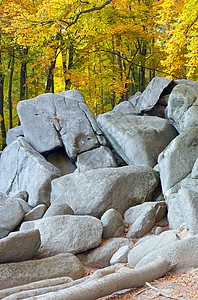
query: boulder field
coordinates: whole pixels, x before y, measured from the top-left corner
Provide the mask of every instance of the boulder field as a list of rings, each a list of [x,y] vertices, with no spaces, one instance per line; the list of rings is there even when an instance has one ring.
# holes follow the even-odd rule
[[[119,104],[111,111],[95,117],[89,109],[81,92],[77,90],[70,90],[55,94],[44,94],[32,99],[20,101],[17,108],[21,125],[8,131],[7,136],[7,147],[2,151],[0,159],[0,299],[96,299],[120,289],[142,286],[146,281],[157,279],[172,269],[173,271],[198,267],[198,108],[198,83],[186,80],[171,80],[161,77],[156,77],[149,84],[143,93],[138,92],[127,100]],[[87,268],[100,268],[90,276],[84,276]],[[103,288],[103,293],[96,292],[99,286]],[[109,285],[105,284],[104,275]],[[114,282],[119,281],[119,286]]]

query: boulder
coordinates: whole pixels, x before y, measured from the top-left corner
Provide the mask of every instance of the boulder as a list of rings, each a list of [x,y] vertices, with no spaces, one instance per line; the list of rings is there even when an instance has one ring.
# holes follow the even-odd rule
[[[35,206],[42,203],[49,206],[49,201],[51,189],[51,180],[60,176],[59,170],[45,160],[42,155],[37,152],[28,144],[24,138],[20,137],[5,148],[2,154],[0,164],[0,191],[11,196],[22,190],[26,190],[29,195],[28,201],[31,206]]]
[[[24,217],[24,211],[22,206],[20,202],[16,199],[7,196],[7,195],[0,193],[0,238],[4,238],[5,237],[18,226]]]
[[[158,236],[151,235],[151,236],[144,237],[138,241],[130,251],[129,250],[128,257],[128,262],[130,267],[135,267],[140,260],[144,258],[147,254],[151,253],[151,252],[161,248],[164,246],[168,245],[171,243],[178,241],[177,232],[177,230],[170,230],[162,233]]]
[[[170,95],[168,104],[167,109],[167,116],[168,118],[172,123],[178,131],[180,134],[189,128],[196,127],[198,126],[198,86],[192,86],[184,84],[180,84],[175,87]]]
[[[56,216],[59,215],[74,215],[74,213],[70,206],[65,203],[52,203],[45,213],[43,217],[43,218]]]
[[[27,202],[28,200],[28,196],[29,198],[28,192],[24,190],[22,190],[18,192],[11,197],[16,198],[20,198],[25,201]]]
[[[83,172],[89,170],[101,168],[113,167],[117,167],[117,164],[112,152],[109,148],[103,146],[99,146],[101,147],[95,149],[84,152],[78,155],[77,158],[76,165],[78,169],[78,171]]]
[[[138,108],[133,105],[130,101],[124,101],[120,103],[113,108],[113,112],[114,111],[120,112],[126,114],[138,115],[139,113],[139,112]]]
[[[59,132],[60,128],[59,121],[56,111],[54,103],[54,99],[64,101],[63,96],[56,94],[46,93],[48,94],[41,95],[29,100],[20,101],[17,106],[17,110],[20,121],[23,128],[24,136],[28,143],[37,151],[41,153],[49,151],[62,146]]]
[[[174,271],[183,270],[181,269],[197,268],[198,266],[198,249],[197,245],[198,241],[198,235],[194,235],[194,236],[182,239],[162,247],[161,248],[151,252],[145,256],[140,260],[136,266],[136,268],[138,268],[156,260],[156,259],[160,257],[164,259],[174,265],[175,263]]]
[[[124,217],[126,222],[132,225],[129,230],[127,234],[127,237],[132,238],[139,238],[150,232],[154,225],[165,217],[166,211],[166,206],[164,201],[160,201],[162,202],[153,202],[145,203],[130,208],[125,212]]]
[[[125,210],[132,206],[151,200],[154,191],[158,183],[158,175],[154,170],[147,166],[125,166],[127,167],[115,168],[109,168],[97,169],[84,172],[66,175],[52,181],[51,203],[66,203],[71,207],[75,214],[88,214],[100,218],[105,211],[110,208],[115,208],[122,216]]]
[[[0,280],[0,289],[4,289],[37,281],[47,279],[67,276],[73,278],[71,279],[76,279],[80,278],[84,276],[84,269],[82,265],[75,255],[68,253],[63,253],[52,257],[36,260],[32,260],[21,262],[12,263],[0,264],[0,271],[1,275]]]
[[[128,239],[126,238],[121,237],[119,238],[115,238],[109,239],[104,242],[104,244],[97,248],[78,255],[77,256],[84,265],[87,266],[95,268],[103,268],[110,265],[110,260],[113,255],[119,248],[123,246],[128,245],[132,247],[134,243]]]
[[[103,225],[103,238],[106,239],[114,237],[122,236],[124,233],[124,224],[123,219],[120,213],[113,208],[108,210],[102,215],[101,220],[101,221]]]
[[[39,230],[26,230],[28,231],[10,233],[7,237],[0,239],[0,263],[4,263],[13,262],[23,261],[31,259],[33,257],[40,246],[40,235]]]
[[[9,129],[6,135],[6,144],[8,145],[10,144],[20,136],[24,137],[22,136],[24,136],[22,126],[19,126]]]
[[[60,216],[57,216],[45,218],[34,221],[24,222],[21,226],[20,230],[39,229],[41,237],[41,245],[35,257],[43,257],[52,256],[56,254],[63,253],[79,253],[95,247],[99,246],[101,242],[102,230],[102,225],[101,221],[93,217],[89,216],[83,216],[64,215]]]
[[[128,165],[148,165],[153,167],[157,164],[157,160],[158,156],[177,134],[177,133],[173,126],[166,120],[161,118],[148,116],[138,116],[120,113],[121,112],[113,112],[113,111],[98,116],[97,120],[101,129],[111,144],[114,149]]]
[[[127,263],[128,261],[128,254],[131,249],[132,246],[126,245],[121,247],[115,252],[111,258],[110,263],[110,265],[113,265],[119,263]]]
[[[182,215],[184,222],[191,233],[195,235],[198,234],[198,192],[197,192],[183,188],[181,188],[178,193],[177,196],[177,203]]]
[[[38,205],[32,209],[32,210],[25,214],[25,216],[23,220],[25,223],[25,221],[29,221],[36,220],[42,218],[47,209],[46,205],[44,204],[40,204]]]
[[[198,179],[198,158],[197,158],[193,167],[191,177],[193,179]]]
[[[198,155],[198,127],[194,127],[188,129],[173,140],[164,151],[160,154],[158,158],[158,162],[163,193],[164,193],[187,176],[191,172]]]
[[[147,87],[144,91],[140,96],[136,104],[136,105],[140,112],[144,111],[143,112],[151,110],[156,104],[158,101],[161,95],[169,94],[172,89],[173,89],[174,85],[174,84],[173,80],[162,77],[154,77],[149,83]]]
[[[48,93],[29,100],[20,101],[17,107],[18,113],[23,129],[25,138],[38,152],[43,153],[51,151],[64,145],[68,156],[74,162],[78,154],[91,149],[96,148],[101,144],[105,144],[105,140],[100,130],[92,113],[86,104],[82,93],[76,90],[71,90],[56,94]]]

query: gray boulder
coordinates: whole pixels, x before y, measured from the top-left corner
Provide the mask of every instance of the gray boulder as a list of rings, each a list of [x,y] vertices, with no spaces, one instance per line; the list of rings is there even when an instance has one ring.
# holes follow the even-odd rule
[[[166,197],[167,208],[168,208],[167,218],[169,225],[169,229],[178,229],[183,227],[184,225],[184,219],[178,204],[178,200],[177,193],[173,193]]]
[[[137,108],[138,111],[137,104],[139,99],[142,93],[139,91],[137,92],[128,99],[128,100],[131,104]]]
[[[22,126],[19,126],[12,128],[8,130],[6,137],[6,144],[8,145],[10,144],[20,136],[24,137],[22,136],[24,136]]]
[[[74,215],[74,213],[70,206],[65,203],[52,203],[45,213],[43,217],[43,218],[56,216],[59,215]]]
[[[169,94],[172,89],[174,85],[173,80],[162,77],[156,77],[152,79],[145,90],[140,96],[136,104],[136,105],[141,112],[144,111],[148,111],[152,109],[155,106],[159,99],[162,94]]]
[[[40,204],[38,205],[32,209],[32,210],[25,214],[25,216],[23,220],[25,223],[25,221],[29,221],[36,220],[42,218],[47,209],[46,205],[44,204]]]
[[[128,239],[127,238],[119,237],[121,238],[116,238],[108,239],[104,244],[97,248],[78,255],[77,256],[84,265],[87,266],[95,268],[102,268],[110,265],[110,260],[113,255],[117,250],[123,246],[128,245],[132,247],[134,243]]]
[[[110,263],[110,265],[113,265],[119,263],[127,263],[128,261],[128,254],[131,249],[132,246],[126,245],[121,247],[115,252],[111,258]]]
[[[84,276],[84,269],[82,265],[75,255],[68,253],[63,253],[53,257],[36,260],[32,260],[21,262],[14,263],[0,264],[0,271],[1,275],[0,280],[0,289],[4,289],[37,281],[41,280],[66,276],[73,278],[71,279],[76,279],[80,278]]]
[[[170,142],[177,134],[177,133],[173,126],[166,120],[161,118],[148,116],[136,116],[122,113],[118,112],[109,112],[98,116],[97,120],[101,129],[111,144],[114,149],[128,165],[148,165],[153,167],[157,164],[157,160],[158,156]]]
[[[154,191],[158,183],[158,175],[154,170],[147,166],[125,166],[127,167],[115,168],[107,168],[91,170],[86,172],[69,174],[52,181],[51,203],[67,203],[73,210],[75,214],[86,214],[101,218],[100,217],[107,209],[112,208],[116,209],[123,216],[124,211],[131,206],[136,205],[151,200]]]
[[[194,235],[196,236],[189,237],[175,242],[162,247],[159,249],[151,252],[139,261],[139,262],[136,266],[136,268],[143,266],[155,260],[160,257],[166,260],[171,264],[175,264],[174,271],[185,269],[193,268],[197,268],[198,266],[198,249],[197,245],[198,241],[198,235]]]
[[[145,237],[144,237],[138,241],[130,251],[128,254],[128,262],[130,267],[135,267],[140,260],[144,258],[147,254],[151,253],[151,252],[161,248],[164,246],[168,245],[171,243],[178,241],[177,232],[177,230],[170,230],[162,233],[158,236],[153,236],[153,235]]]
[[[167,116],[168,118],[172,123],[178,131],[180,134],[184,131],[189,128],[196,127],[198,126],[198,85],[197,87],[184,84],[178,84],[173,90],[169,98],[169,100],[167,110]]]
[[[59,132],[60,128],[59,121],[54,104],[54,99],[65,101],[62,95],[48,93],[47,94],[36,96],[38,97],[28,100],[20,101],[17,106],[17,110],[20,121],[23,128],[24,136],[28,143],[37,151],[41,153],[49,151],[62,146]]]
[[[28,231],[20,232],[16,232],[10,233],[7,237],[0,239],[0,263],[15,262],[28,260],[32,258],[35,254],[39,247],[41,242],[40,239],[40,235],[39,230],[26,230]]]
[[[0,164],[0,191],[11,196],[15,194],[21,190],[26,190],[29,195],[28,201],[31,206],[35,206],[42,203],[49,206],[49,201],[51,189],[51,180],[58,177],[60,175],[58,169],[45,160],[42,155],[37,152],[28,144],[24,138],[20,137],[5,148],[2,154]]]
[[[57,149],[56,149],[49,153],[50,154],[45,155],[46,160],[52,164],[56,167],[57,167],[61,175],[61,176],[72,173],[76,170],[76,166],[69,158],[65,151],[64,147],[62,147]]]
[[[100,130],[92,113],[86,104],[82,93],[76,90],[69,90],[71,91],[66,91],[56,94],[45,94],[29,100],[20,101],[17,107],[18,113],[23,129],[26,140],[40,153],[48,152],[64,145],[67,153],[71,160],[75,160],[78,154],[91,149],[96,148],[101,144],[105,144],[105,140]]]
[[[30,206],[27,202],[20,198],[15,198],[14,196],[11,198],[14,198],[18,200],[21,204],[24,212],[26,214],[32,210],[32,206]]]
[[[24,217],[24,211],[21,204],[17,199],[11,198],[4,194],[0,193],[0,238],[4,238],[5,237],[18,226]]]
[[[198,234],[198,192],[197,192],[183,188],[181,188],[178,193],[177,196],[177,203],[183,217],[184,221],[185,224],[192,234]]]
[[[160,202],[153,202],[145,203],[130,208],[125,212],[124,217],[126,222],[132,225],[129,230],[127,234],[127,237],[132,238],[139,238],[150,232],[154,225],[165,217],[166,211],[166,207],[165,203],[162,201]]]
[[[28,196],[29,198],[28,192],[24,190],[22,190],[13,195],[13,198],[20,198],[25,201],[27,202],[28,200]]]
[[[108,210],[102,215],[101,220],[101,221],[103,225],[103,238],[106,239],[114,237],[122,236],[124,233],[124,226],[123,219],[120,213],[114,209],[113,208]]]
[[[77,158],[76,165],[78,169],[78,171],[83,172],[89,170],[101,168],[113,167],[117,167],[117,164],[112,152],[109,148],[103,146],[99,146],[101,147],[95,149],[84,152],[78,155]]]
[[[188,129],[173,140],[164,151],[160,154],[158,158],[158,162],[163,193],[164,193],[187,176],[191,172],[198,155],[198,128],[194,127]]]
[[[198,179],[198,158],[197,158],[193,167],[191,177],[193,179]]]
[[[35,229],[39,229],[41,237],[41,245],[36,255],[38,257],[44,257],[51,256],[56,254],[69,252],[70,253],[79,253],[95,247],[99,246],[101,242],[102,230],[102,225],[101,221],[93,217],[89,216],[81,216],[65,215],[63,216],[57,216],[46,218],[41,219],[34,221],[24,222],[21,226],[21,230]]]
[[[114,111],[120,112],[126,114],[138,115],[139,114],[139,110],[129,101],[124,101],[114,107],[113,110]]]

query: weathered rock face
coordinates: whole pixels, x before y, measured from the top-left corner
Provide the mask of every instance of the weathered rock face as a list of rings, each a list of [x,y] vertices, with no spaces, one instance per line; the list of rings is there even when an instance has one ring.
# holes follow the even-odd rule
[[[117,167],[117,164],[115,158],[112,153],[112,151],[108,148],[103,146],[99,146],[101,147],[85,152],[84,152],[78,155],[76,163],[77,167],[78,167],[78,171],[83,172],[89,170],[101,168],[112,167]]]
[[[144,92],[141,94],[138,100],[135,105],[136,105],[140,112],[141,111],[148,111],[152,109],[158,101],[160,97],[163,93],[164,91],[164,94],[169,94],[172,89],[174,85],[173,80],[162,77],[154,77],[148,85]]]
[[[60,277],[67,276],[73,279],[77,279],[84,276],[84,269],[82,265],[75,255],[68,253],[64,253],[48,258],[37,260],[33,260],[15,263],[0,264],[0,271],[1,275],[0,280],[0,289],[4,289],[24,284],[41,280]]]
[[[176,230],[169,230],[171,231],[166,231],[162,233],[158,236],[148,236],[141,239],[134,245],[133,249],[131,249],[128,255],[128,262],[130,267],[135,267],[138,262],[144,257],[153,251],[157,250],[171,243],[178,241],[177,232]]]
[[[150,200],[155,189],[158,183],[158,177],[156,172],[148,166],[127,166],[126,167],[97,169],[88,171],[81,173],[75,173],[64,176],[52,181],[51,203],[67,203],[73,210],[75,214],[85,214],[92,215],[99,218],[108,208],[114,208],[123,215],[124,211],[130,207]]]
[[[6,237],[0,240],[0,263],[4,263],[13,262],[23,261],[31,259],[33,257],[40,246],[40,235],[39,230],[26,230],[28,231],[11,233]]]
[[[110,265],[110,260],[113,255],[119,248],[123,246],[128,245],[132,247],[134,243],[128,239],[121,237],[120,238],[116,238],[108,239],[105,243],[105,244],[97,248],[78,255],[77,256],[84,265],[87,266],[95,268],[102,268]]]
[[[65,215],[63,216],[56,216],[42,219],[34,221],[24,222],[21,227],[21,230],[34,229],[39,229],[41,237],[41,245],[37,253],[36,257],[45,257],[50,256],[61,253],[79,253],[98,246],[101,242],[102,232],[102,225],[101,221],[93,217],[89,216],[81,216]]]
[[[10,144],[16,139],[20,136],[24,137],[22,136],[24,136],[22,126],[19,126],[15,127],[11,129],[9,129],[6,135],[6,144],[8,145]]]
[[[0,167],[0,191],[6,194],[13,195],[21,190],[26,190],[30,196],[28,201],[31,206],[35,206],[38,204],[43,203],[49,206],[49,200],[51,189],[51,180],[60,176],[59,170],[48,162],[28,144],[24,138],[20,137],[3,150],[1,158]]]
[[[175,138],[164,151],[160,154],[158,158],[158,162],[162,187],[163,192],[165,192],[179,182],[184,178],[191,172],[198,155],[198,127],[194,127],[188,129],[184,132]]]
[[[161,257],[171,263],[176,265],[174,269],[175,271],[179,269],[189,268],[193,267],[194,268],[198,267],[198,249],[197,245],[198,241],[198,235],[194,235],[194,236],[180,240],[162,247],[159,249],[151,252],[141,259],[135,267],[139,267],[143,266],[148,263],[153,261],[158,258]]]
[[[22,220],[24,216],[24,211],[22,206],[20,202],[16,199],[9,197],[8,196],[1,193],[0,194],[0,239],[5,237],[12,231],[17,227]]]
[[[67,153],[71,160],[75,160],[78,154],[91,149],[99,147],[105,141],[92,113],[86,104],[82,93],[76,90],[72,90],[56,94],[45,94],[29,100],[21,101],[20,102],[17,107],[19,116],[23,129],[25,138],[34,148],[36,150],[41,153],[48,152],[63,145],[65,148]]]
[[[157,117],[145,116],[139,116],[129,115],[117,112],[110,112],[98,116],[97,120],[99,124],[101,129],[115,150],[124,160],[127,164],[132,165],[148,165],[153,167],[157,164],[157,160],[158,156],[170,142],[174,138],[176,137],[177,133],[173,126],[166,120]]]
[[[167,108],[167,116],[168,118],[172,123],[178,131],[180,134],[184,131],[189,128],[198,126],[198,85],[197,87],[184,84],[178,84],[173,90],[169,98],[169,100]]]

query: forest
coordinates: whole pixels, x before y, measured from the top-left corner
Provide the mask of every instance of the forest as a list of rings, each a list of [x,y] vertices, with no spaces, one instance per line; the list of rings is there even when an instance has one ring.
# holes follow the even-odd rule
[[[84,94],[87,104],[95,115],[108,111],[120,102],[126,100],[137,91],[143,91],[151,79],[156,76],[178,79],[183,78],[198,81],[198,1],[194,0],[59,0],[0,0],[0,105],[0,138],[1,150],[6,146],[6,132],[11,128],[19,125],[16,107],[19,101],[32,98],[44,93],[55,93],[70,89],[78,89]]]

